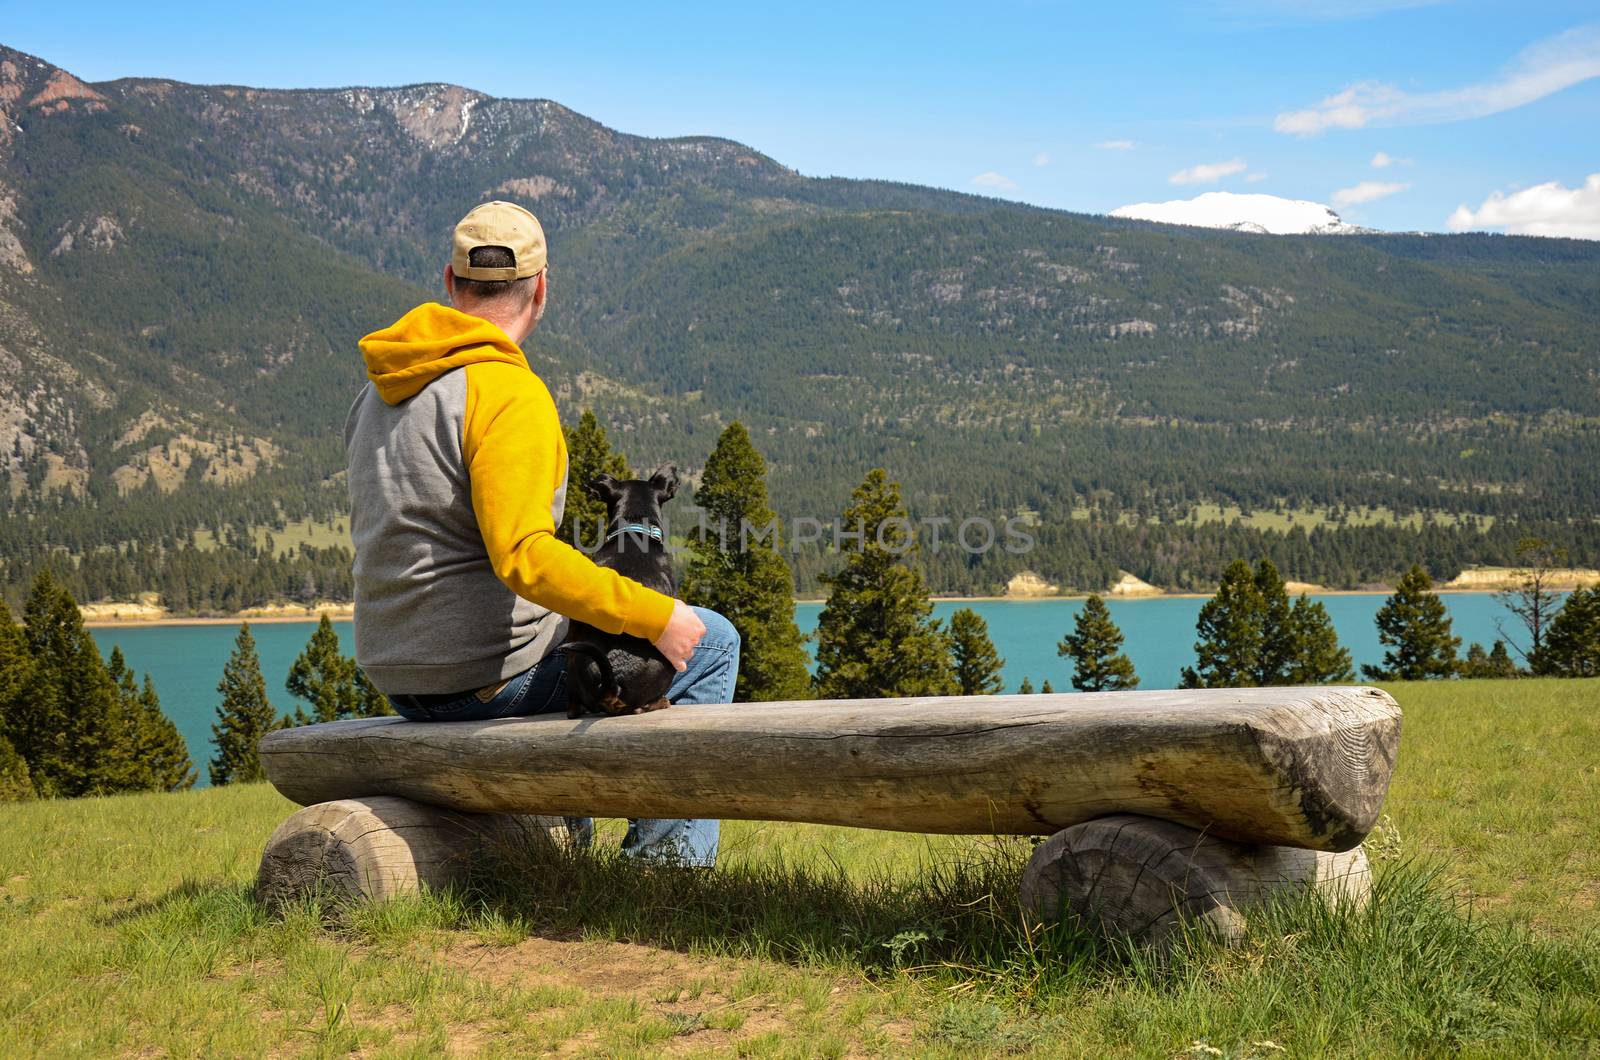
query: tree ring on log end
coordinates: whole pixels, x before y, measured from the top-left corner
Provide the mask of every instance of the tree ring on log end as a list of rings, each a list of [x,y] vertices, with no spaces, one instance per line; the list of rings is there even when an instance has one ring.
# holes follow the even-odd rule
[[[298,898],[317,894],[343,901],[364,898],[381,900],[416,891],[424,886],[436,888],[463,881],[487,837],[503,833],[510,825],[521,827],[531,819],[465,814],[390,796],[322,802],[299,810],[277,828],[263,852],[256,885],[256,898],[273,911]]]
[[[1242,844],[1218,839],[1181,824],[1135,815],[1118,813],[1061,830],[1037,847],[1023,875],[1021,895],[1023,906],[1047,922],[1074,917],[1091,930],[1106,937],[1125,937],[1159,949],[1173,942],[1187,928],[1197,928],[1231,945],[1243,939],[1248,909],[1275,894],[1311,887],[1331,901],[1363,903],[1370,893],[1370,869],[1361,848],[1339,854],[1279,846]]]

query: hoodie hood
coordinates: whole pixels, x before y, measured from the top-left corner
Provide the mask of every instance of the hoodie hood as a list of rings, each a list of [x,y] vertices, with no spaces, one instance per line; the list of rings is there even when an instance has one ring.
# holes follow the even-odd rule
[[[437,303],[426,303],[415,308],[392,325],[363,337],[359,344],[369,377],[382,401],[394,406],[416,395],[437,377],[464,365],[488,361],[499,361],[529,368],[524,354],[496,324]]]

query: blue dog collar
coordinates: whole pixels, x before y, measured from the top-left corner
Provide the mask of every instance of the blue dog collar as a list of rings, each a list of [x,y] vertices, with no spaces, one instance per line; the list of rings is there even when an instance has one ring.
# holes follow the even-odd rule
[[[647,536],[657,541],[663,541],[663,533],[659,526],[637,523],[629,523],[610,533],[605,540],[608,542],[622,535],[633,533]]]

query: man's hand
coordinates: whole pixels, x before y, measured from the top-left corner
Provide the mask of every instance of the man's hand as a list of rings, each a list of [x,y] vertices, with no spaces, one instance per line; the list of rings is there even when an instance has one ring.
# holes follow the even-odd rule
[[[661,636],[653,644],[678,672],[683,672],[696,647],[706,632],[706,627],[692,609],[682,601],[675,599],[673,613]]]

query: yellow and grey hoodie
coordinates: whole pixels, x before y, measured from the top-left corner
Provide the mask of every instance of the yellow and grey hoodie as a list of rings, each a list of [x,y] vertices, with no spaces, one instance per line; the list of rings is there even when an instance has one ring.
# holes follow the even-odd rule
[[[563,641],[569,618],[654,641],[672,615],[672,600],[602,567],[555,536],[566,494],[567,453],[554,401],[517,346],[494,323],[430,302],[360,341],[369,380],[352,406],[345,428],[354,553],[356,659],[379,690],[389,694],[434,694],[473,690],[494,684],[534,665]]]

